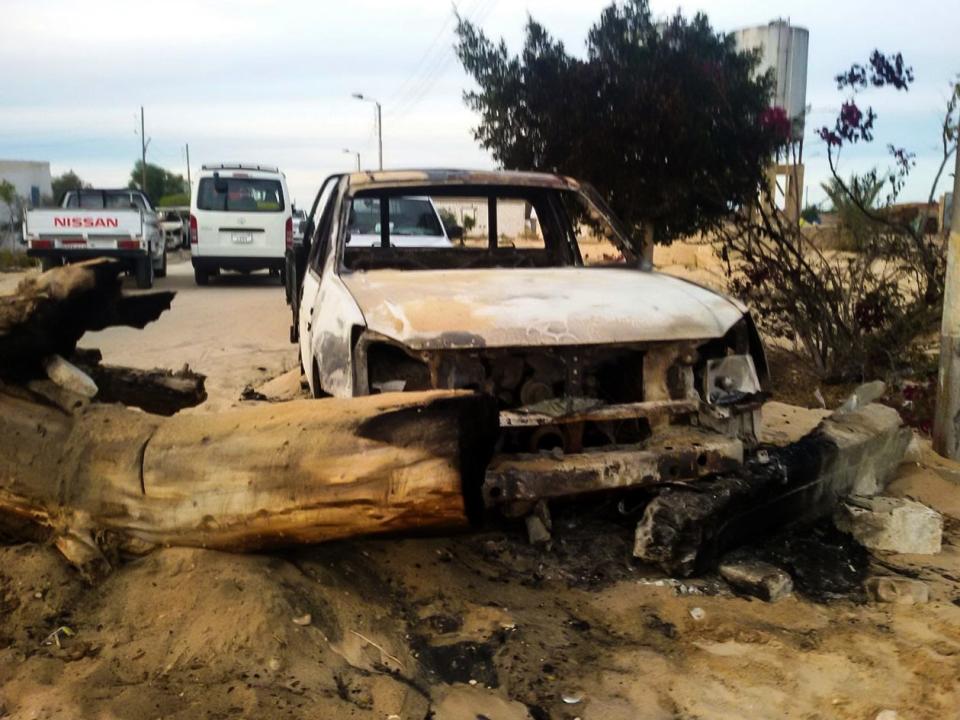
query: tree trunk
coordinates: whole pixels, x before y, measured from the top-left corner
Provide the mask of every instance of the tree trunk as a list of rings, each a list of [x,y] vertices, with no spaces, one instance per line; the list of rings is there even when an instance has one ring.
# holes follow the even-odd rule
[[[162,418],[114,405],[88,405],[74,415],[10,394],[0,394],[0,534],[20,538],[51,537],[72,560],[82,563],[101,559],[100,549],[143,550],[158,544],[198,546],[239,551],[292,543],[308,543],[363,534],[465,525],[472,509],[479,506],[483,473],[499,428],[496,407],[485,396],[445,391],[380,395],[351,399],[303,400],[211,414]]]

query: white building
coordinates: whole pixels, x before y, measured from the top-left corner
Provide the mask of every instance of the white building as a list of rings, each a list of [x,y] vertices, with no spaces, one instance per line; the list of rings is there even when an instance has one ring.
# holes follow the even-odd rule
[[[504,199],[497,201],[497,235],[511,239],[537,234],[538,230],[536,215],[531,205],[523,200]],[[488,207],[486,198],[433,197],[437,210],[450,212],[461,227],[466,227],[465,218],[470,217],[473,222],[469,235],[484,238],[488,235]]]
[[[733,33],[739,50],[760,50],[760,64],[756,72],[763,73],[773,69],[775,81],[770,105],[783,108],[794,125],[794,140],[802,139],[806,106],[806,94],[809,36],[808,29],[791,25],[786,20],[775,20],[767,24],[738,30]]]
[[[52,195],[51,174],[49,162],[40,161],[0,160],[0,181],[7,181],[12,184],[23,206],[30,207],[36,207],[40,205],[41,199]],[[9,212],[5,203],[0,202],[0,225],[10,222]]]

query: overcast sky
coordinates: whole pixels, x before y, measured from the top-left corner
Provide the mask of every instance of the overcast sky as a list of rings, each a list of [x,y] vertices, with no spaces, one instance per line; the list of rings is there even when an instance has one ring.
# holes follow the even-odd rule
[[[377,166],[373,106],[351,98],[358,91],[383,102],[384,167],[451,166],[487,168],[494,162],[471,138],[475,117],[463,106],[462,91],[470,83],[452,52],[454,21],[449,0],[354,0],[350,2],[241,0],[145,3],[128,0],[2,0],[0,18],[0,159],[50,160],[54,175],[71,168],[94,185],[124,185],[140,152],[139,106],[145,106],[149,161],[185,174],[184,144],[189,143],[192,168],[208,161],[239,160],[276,164],[286,172],[295,201],[307,205],[325,175],[354,165],[344,148],[360,152],[364,169]],[[810,31],[807,101],[813,108],[806,139],[807,179],[811,201],[823,198],[818,184],[826,175],[825,155],[811,128],[831,122],[842,99],[831,78],[851,62],[864,60],[873,48],[902,51],[918,78],[908,94],[877,90],[864,94],[879,114],[875,143],[842,158],[843,172],[888,166],[887,142],[915,151],[918,163],[905,193],[908,199],[925,199],[939,158],[939,125],[951,78],[960,70],[960,52],[954,38],[960,15],[959,2],[914,0],[652,0],[656,14],[706,12],[716,30],[728,31],[782,17]],[[459,11],[517,50],[527,12],[542,23],[574,53],[583,55],[585,34],[608,0],[458,0]]]

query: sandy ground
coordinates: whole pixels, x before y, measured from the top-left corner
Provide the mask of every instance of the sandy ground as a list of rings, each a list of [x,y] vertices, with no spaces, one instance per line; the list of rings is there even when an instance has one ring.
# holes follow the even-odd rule
[[[634,518],[603,504],[556,508],[554,542],[546,549],[531,548],[520,525],[502,524],[455,537],[378,538],[244,556],[193,549],[166,549],[126,562],[97,586],[88,586],[49,546],[0,546],[0,717],[121,719],[282,718],[617,720],[684,718],[831,718],[873,720],[888,709],[902,719],[960,718],[960,465],[941,460],[920,445],[890,490],[932,504],[948,515],[944,550],[933,557],[884,554],[870,561],[869,572],[915,574],[931,586],[931,603],[911,607],[869,603],[859,592],[818,603],[799,593],[774,605],[734,595],[716,576],[676,583],[630,560]],[[180,291],[171,312],[144,332],[116,329],[86,337],[83,345],[102,348],[106,361],[148,367],[189,365],[209,375],[210,402],[193,413],[237,402],[243,387],[296,366],[281,288],[266,278],[230,278],[218,285],[196,289],[188,264],[172,266],[170,277],[157,283]],[[794,437],[816,422],[818,414],[774,405],[767,414],[772,437]],[[267,386],[278,394],[297,392],[296,371]]]

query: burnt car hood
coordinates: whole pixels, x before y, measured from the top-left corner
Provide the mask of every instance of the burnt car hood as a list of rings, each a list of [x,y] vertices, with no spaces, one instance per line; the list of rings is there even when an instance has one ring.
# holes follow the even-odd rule
[[[709,339],[722,336],[745,314],[745,308],[732,300],[700,286],[657,272],[615,268],[557,268],[549,269],[505,269],[409,271],[383,270],[345,274],[341,277],[357,303],[369,329],[414,349],[577,345]]]

